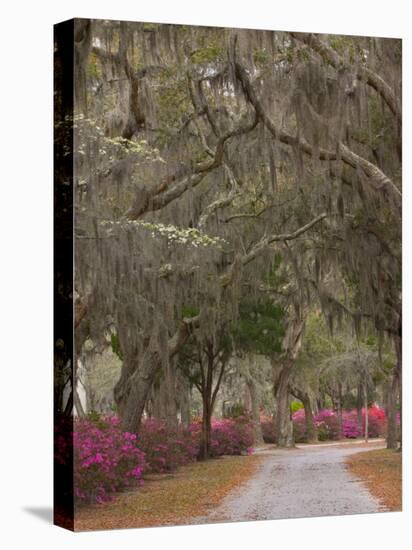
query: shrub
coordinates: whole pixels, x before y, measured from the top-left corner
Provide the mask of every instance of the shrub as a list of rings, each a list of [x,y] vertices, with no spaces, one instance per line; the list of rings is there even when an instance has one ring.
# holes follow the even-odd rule
[[[386,434],[387,422],[385,411],[377,405],[373,405],[368,410],[368,437],[381,437]],[[365,432],[365,410],[363,407],[362,412],[362,426],[358,426],[358,417],[356,409],[349,411],[343,411],[343,433],[346,438],[354,438],[364,436]]]
[[[153,419],[149,419],[142,423],[140,434],[140,447],[145,452],[146,471],[155,472],[162,472],[173,471],[179,466],[186,464],[196,459],[199,453],[202,427],[201,420],[193,421],[187,428],[180,425],[176,430],[168,428],[166,423]],[[241,416],[234,418],[212,419],[211,448],[211,457],[226,455],[239,455],[245,452],[250,452],[254,441],[254,435],[253,424],[248,417]]]
[[[262,433],[263,439],[265,443],[269,443],[273,444],[276,443],[276,432],[275,428],[274,419],[273,418],[265,417],[261,417],[260,422]]]
[[[193,438],[190,430],[180,425],[175,429],[170,429],[165,422],[153,419],[148,419],[142,423],[140,433],[140,447],[144,452],[147,465],[146,470],[152,472],[166,472],[175,470],[178,466],[186,464],[194,460],[198,453],[198,444],[197,437]]]
[[[75,420],[73,436],[74,448],[74,481],[76,502],[100,503],[109,500],[114,492],[135,487],[143,483],[143,474],[149,472],[169,472],[196,459],[199,451],[202,422],[192,422],[189,427],[179,426],[175,429],[169,428],[165,422],[149,419],[142,423],[139,435],[121,431],[119,418],[115,416],[100,417],[97,413],[85,418]],[[253,423],[245,415],[233,419],[212,420],[211,456],[238,455],[251,452],[254,439]],[[64,439],[60,449],[56,449],[56,462],[64,462],[65,450]]]
[[[329,430],[327,424],[323,422],[320,422],[317,426],[318,440],[321,441],[325,441],[329,439]]]
[[[385,410],[376,405],[374,405],[368,409],[368,437],[380,437],[385,435],[387,426],[387,422]],[[365,429],[365,409],[362,409],[362,415],[363,421],[362,432],[364,435]]]
[[[144,453],[137,447],[137,435],[121,431],[119,419],[113,416],[109,417],[76,419],[74,423],[73,441],[74,459],[74,487],[76,501],[97,502],[102,502],[111,498],[111,493],[141,484],[145,464]]]
[[[293,430],[294,439],[297,443],[306,441],[307,437],[306,427],[305,412],[302,408],[292,414]]]
[[[314,418],[314,419],[318,434],[319,441],[339,439],[339,425],[337,417],[333,411],[329,409],[322,409]],[[293,414],[292,418],[294,433],[295,442],[303,442],[307,440],[306,422],[304,409],[300,409]]]
[[[211,452],[212,456],[231,455],[239,455],[245,452],[249,452],[253,445],[254,441],[254,433],[253,424],[247,416],[240,416],[235,419],[212,420],[212,431]]]
[[[292,401],[290,405],[290,410],[291,408],[292,413],[294,413],[304,408],[302,402],[295,400],[293,401]]]
[[[226,418],[236,418],[244,416],[246,413],[245,407],[243,404],[239,403],[235,403],[228,407],[226,414],[224,414],[225,419]]]
[[[343,436],[346,438],[356,438],[360,436],[362,431],[358,425],[357,411],[355,409],[351,411],[344,411],[342,415],[342,426]]]
[[[336,415],[333,410],[327,409],[322,409],[315,417],[315,422],[318,429],[318,436],[320,440],[328,439],[329,440],[339,440],[339,423],[338,419]]]
[[[254,441],[254,428],[253,423],[247,416],[240,416],[235,418],[212,419],[211,428],[211,456],[214,457],[225,455],[238,455],[252,452],[252,448]],[[192,440],[195,441],[198,449],[200,448],[202,425],[202,421],[195,421],[190,424],[189,429]]]
[[[330,409],[323,409],[314,417],[318,432],[318,438],[320,441],[329,440],[337,440],[339,437],[339,423],[336,413]],[[356,438],[364,435],[365,427],[365,410],[362,408],[362,426],[358,426],[358,418],[356,409],[349,411],[344,411],[342,415],[342,429],[344,438]],[[368,411],[368,437],[380,437],[386,434],[386,418],[385,411],[374,404]],[[300,442],[305,441],[306,437],[306,430],[304,410],[298,410],[292,415],[295,441]]]

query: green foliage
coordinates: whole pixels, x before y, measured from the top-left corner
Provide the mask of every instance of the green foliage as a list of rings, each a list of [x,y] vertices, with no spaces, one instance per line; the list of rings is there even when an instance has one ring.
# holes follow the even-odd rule
[[[291,63],[293,62],[294,58],[294,52],[295,48],[292,46],[290,46],[286,48],[286,57],[288,62]]]
[[[102,71],[100,65],[97,61],[97,57],[93,54],[91,54],[89,63],[87,66],[87,73],[90,78],[94,78],[98,80],[102,78]]]
[[[324,423],[320,423],[317,429],[318,440],[321,441],[325,441],[329,439],[329,431],[327,425]]]
[[[216,341],[207,337],[201,338],[191,337],[179,351],[178,356],[178,368],[185,378],[200,391],[200,387],[204,381],[202,371],[205,368],[209,368],[209,364],[210,357],[205,357],[205,348],[209,348],[208,352],[212,351],[209,346],[213,348],[213,355],[214,353],[212,372],[212,378],[216,373],[217,367],[221,362],[225,363],[232,353],[233,347],[233,340],[230,334],[226,331],[222,329],[218,335]],[[182,309],[193,316],[197,310],[191,307]],[[203,365],[200,365],[200,357],[202,357]]]
[[[200,64],[205,63],[209,63],[218,61],[222,58],[223,52],[222,48],[213,43],[205,47],[197,50],[191,55],[191,59],[193,63],[198,63]]]
[[[300,61],[304,62],[310,59],[310,55],[308,49],[295,44],[290,44],[292,45],[287,46],[285,50],[286,58],[288,63],[292,64],[296,61]]]
[[[307,49],[302,48],[298,48],[297,50],[296,48],[296,56],[299,61],[307,62],[310,58],[310,55]]]
[[[119,342],[118,337],[116,333],[112,333],[111,336],[111,345],[113,353],[121,360],[123,360],[123,357]]]
[[[182,308],[182,317],[185,318],[189,318],[196,317],[200,312],[199,308],[197,308],[189,306],[186,306]]]
[[[92,422],[96,427],[100,429],[104,429],[106,425],[106,423],[103,416],[98,412],[96,411],[92,410],[88,412],[86,417],[88,421]]]
[[[368,128],[359,127],[352,130],[352,135],[355,140],[362,144],[368,145],[373,150],[377,149],[380,145],[384,145],[389,140],[393,138],[387,133],[388,122],[385,118],[381,103],[375,98],[370,99],[368,104],[369,124]]]
[[[303,404],[298,400],[293,400],[290,406],[292,414],[299,410],[303,408]]]
[[[256,50],[253,55],[254,62],[258,64],[265,64],[269,62],[271,57],[270,56],[269,52],[268,52],[264,49],[259,49],[261,50]]]
[[[224,418],[237,418],[245,416],[246,412],[244,404],[240,403],[235,403],[231,405],[225,410]]]
[[[343,342],[338,338],[331,338],[324,316],[317,312],[316,312],[309,315],[306,323],[305,336],[301,357],[302,362],[318,363],[324,359],[336,353],[342,352],[344,348]]]
[[[281,254],[275,254],[271,265],[264,277],[264,282],[273,287],[281,284],[285,282],[283,276],[279,274],[279,269],[282,262],[282,258]]]
[[[158,23],[150,23],[146,22],[144,23],[143,24],[143,30],[147,32],[155,31],[158,29],[159,25]]]
[[[355,47],[353,42],[351,38],[347,36],[331,35],[329,42],[331,47],[342,56],[346,52],[350,53],[349,54],[350,61],[353,62],[355,57]]]
[[[267,299],[253,300],[249,299],[245,299],[240,302],[239,311],[239,319],[233,323],[232,332],[236,347],[244,351],[257,353],[268,356],[281,352],[281,340],[284,334],[282,322],[284,314],[283,308]]]
[[[159,117],[162,126],[180,126],[182,118],[185,116],[190,108],[189,98],[187,92],[187,83],[186,78],[177,78],[174,69],[170,67],[163,71],[161,83],[158,93]],[[170,77],[175,73],[175,78]]]

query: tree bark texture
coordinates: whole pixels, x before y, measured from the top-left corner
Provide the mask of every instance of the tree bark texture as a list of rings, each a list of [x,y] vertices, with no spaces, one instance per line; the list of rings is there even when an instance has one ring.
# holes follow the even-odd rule
[[[292,369],[301,348],[305,322],[305,317],[298,313],[289,323],[282,345],[284,352],[284,358],[282,362],[282,367],[279,373],[275,378],[274,389],[276,404],[275,428],[277,440],[278,447],[290,447],[294,446],[293,433],[293,427],[291,418],[290,403],[290,381]]]

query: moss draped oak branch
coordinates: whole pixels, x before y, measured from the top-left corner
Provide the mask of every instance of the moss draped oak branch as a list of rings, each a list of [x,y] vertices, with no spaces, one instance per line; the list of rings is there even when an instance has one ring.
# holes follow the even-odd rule
[[[378,74],[367,67],[360,64],[356,68],[356,74],[358,79],[364,81],[378,93],[388,106],[392,113],[396,118],[399,124],[401,124],[402,117],[400,104],[396,97],[394,92],[390,85]],[[290,32],[291,36],[298,40],[303,42],[310,48],[317,53],[329,64],[337,70],[349,69],[349,66],[343,58],[331,47],[314,34],[308,33]]]
[[[278,234],[271,235],[263,238],[254,245],[248,253],[240,257],[237,262],[234,262],[227,272],[227,273],[220,277],[221,285],[224,287],[228,285],[232,282],[236,266],[240,264],[243,266],[247,265],[267,250],[270,245],[276,242],[285,242],[297,239],[300,236],[308,231],[328,216],[326,213],[322,213],[306,224],[293,232],[292,233]]]
[[[340,141],[337,145],[339,153],[320,148],[316,152],[320,160],[331,161],[338,160],[339,156],[344,163],[353,168],[360,168],[366,175],[376,191],[380,192],[382,191],[394,199],[399,208],[402,194],[392,180],[378,167],[354,152],[347,146]],[[237,62],[235,62],[236,73],[241,83],[246,96],[255,108],[257,115],[262,121],[274,138],[287,145],[297,147],[307,155],[312,157],[316,156],[314,147],[304,140],[293,136],[277,128],[265,110],[254,89],[247,72],[241,64]]]

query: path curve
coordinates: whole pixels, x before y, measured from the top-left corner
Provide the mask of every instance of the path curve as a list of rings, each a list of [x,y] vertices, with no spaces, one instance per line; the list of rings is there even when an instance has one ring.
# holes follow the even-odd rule
[[[283,450],[274,448],[259,451],[265,456],[256,474],[244,485],[230,493],[216,509],[206,516],[195,518],[193,523],[207,523],[275,519],[370,513],[375,513],[385,510],[360,481],[345,468],[345,458],[351,454],[384,447],[384,442],[366,443],[299,446],[295,449]]]

